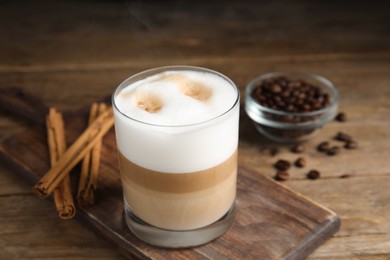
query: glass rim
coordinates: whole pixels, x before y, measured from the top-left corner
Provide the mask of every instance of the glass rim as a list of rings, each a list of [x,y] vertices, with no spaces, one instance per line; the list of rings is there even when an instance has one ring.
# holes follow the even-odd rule
[[[229,78],[223,74],[214,70],[198,66],[186,65],[169,65],[167,66],[162,66],[149,69],[136,73],[129,77],[123,80],[115,89],[111,97],[112,104],[113,108],[126,118],[134,122],[139,123],[143,125],[166,128],[182,128],[201,125],[206,124],[215,120],[222,117],[230,112],[239,104],[240,96],[240,92],[238,88],[234,82]],[[156,124],[143,121],[134,118],[127,115],[119,109],[115,101],[115,97],[127,86],[129,85],[128,82],[136,78],[143,77],[134,81],[134,82],[164,71],[169,71],[171,70],[179,70],[183,71],[188,70],[196,71],[205,72],[211,73],[220,77],[229,83],[236,93],[236,98],[233,103],[232,106],[222,113],[216,116],[199,122],[187,124],[179,124],[175,125],[163,124]]]
[[[316,74],[309,73],[291,72],[270,72],[261,75],[255,78],[248,83],[246,87],[246,94],[245,92],[246,99],[250,100],[253,106],[262,111],[278,115],[282,115],[297,116],[302,117],[319,115],[330,110],[338,105],[339,99],[339,93],[335,85],[331,81],[320,75]],[[256,84],[260,82],[265,79],[272,77],[277,77],[280,76],[290,76],[295,77],[310,78],[316,80],[322,84],[322,89],[324,85],[330,92],[332,99],[329,105],[321,109],[313,111],[307,112],[288,112],[274,109],[266,107],[258,103],[252,96],[252,91]]]

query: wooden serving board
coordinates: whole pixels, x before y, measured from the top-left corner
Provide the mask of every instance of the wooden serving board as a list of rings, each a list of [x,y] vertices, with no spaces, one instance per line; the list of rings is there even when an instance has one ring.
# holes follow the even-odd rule
[[[238,175],[236,209],[234,224],[224,235],[205,245],[189,249],[172,250],[151,246],[137,239],[128,229],[124,221],[123,212],[122,191],[118,172],[117,155],[114,130],[111,130],[104,139],[103,144],[96,205],[83,208],[78,206],[76,217],[85,223],[115,245],[127,258],[164,259],[294,259],[300,259],[304,258],[339,229],[340,221],[337,215],[331,211],[283,186],[271,179],[240,165]],[[0,93],[0,105],[6,106],[13,114],[31,109],[30,119],[37,125],[0,142],[0,157],[16,172],[30,184],[34,185],[49,168],[49,156],[46,141],[46,133],[42,123],[42,117],[45,106],[22,92],[13,90]],[[67,139],[70,143],[81,133],[86,126],[88,111],[87,107],[75,113],[66,114],[65,119]],[[77,186],[78,171],[77,167],[72,173],[73,188]]]

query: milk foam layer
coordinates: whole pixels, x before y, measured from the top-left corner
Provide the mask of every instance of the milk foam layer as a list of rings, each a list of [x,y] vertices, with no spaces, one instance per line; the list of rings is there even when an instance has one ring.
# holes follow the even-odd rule
[[[134,82],[130,80],[121,84],[125,87],[113,98],[117,109],[114,109],[116,134],[118,148],[125,157],[137,165],[152,170],[170,173],[182,173],[198,171],[210,168],[226,160],[236,149],[238,142],[238,126],[239,110],[238,93],[233,83],[223,77],[209,72],[189,71],[168,71]],[[140,96],[142,100],[151,96],[162,102],[153,108],[151,112],[139,107]],[[195,93],[187,88],[189,86],[196,85]],[[201,91],[206,90],[205,94]],[[196,91],[200,90],[200,94]]]
[[[175,126],[193,124],[199,123],[216,117],[222,114],[233,106],[237,96],[236,92],[228,81],[216,75],[206,72],[184,71],[167,71],[130,84],[117,95],[115,99],[115,103],[120,111],[133,119],[146,123],[158,125]],[[161,107],[155,112],[149,112],[139,108],[137,105],[139,98],[144,99],[157,97]],[[201,93],[190,93],[194,88]]]

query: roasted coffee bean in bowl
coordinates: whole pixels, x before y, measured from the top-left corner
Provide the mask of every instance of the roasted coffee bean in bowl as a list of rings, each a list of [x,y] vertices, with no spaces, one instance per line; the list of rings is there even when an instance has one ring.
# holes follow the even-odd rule
[[[315,74],[272,72],[260,76],[251,81],[246,87],[245,110],[254,123],[258,131],[271,140],[281,142],[299,142],[309,138],[313,135],[326,123],[334,119],[338,107],[339,97],[338,91],[332,82],[321,76]]]

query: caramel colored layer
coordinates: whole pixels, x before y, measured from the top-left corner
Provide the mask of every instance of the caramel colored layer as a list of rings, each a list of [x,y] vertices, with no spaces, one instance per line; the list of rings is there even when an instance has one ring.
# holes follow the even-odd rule
[[[150,190],[173,193],[184,193],[197,191],[207,189],[220,183],[236,172],[237,166],[237,149],[229,158],[220,164],[211,168],[205,170],[188,173],[166,173],[147,169],[139,166],[133,163],[126,158],[119,152],[119,157],[121,176],[124,180],[124,183],[129,182],[133,182]]]

